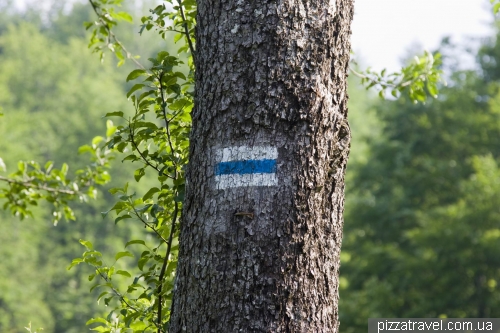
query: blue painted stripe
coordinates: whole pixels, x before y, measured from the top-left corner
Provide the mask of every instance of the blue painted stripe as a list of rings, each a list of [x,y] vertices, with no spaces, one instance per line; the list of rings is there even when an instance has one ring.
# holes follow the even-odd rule
[[[239,174],[244,174],[267,173],[276,173],[276,160],[265,159],[263,160],[255,160],[235,161],[221,162],[217,164],[215,172],[216,175]]]

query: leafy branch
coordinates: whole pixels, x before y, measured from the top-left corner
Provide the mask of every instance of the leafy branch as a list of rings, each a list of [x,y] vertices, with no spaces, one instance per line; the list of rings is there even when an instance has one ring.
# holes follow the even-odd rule
[[[68,165],[64,163],[60,169],[54,168],[53,162],[49,161],[43,167],[33,161],[26,162],[21,160],[17,165],[17,171],[7,176],[0,176],[0,182],[8,185],[0,189],[0,200],[6,200],[2,209],[10,209],[11,213],[23,219],[28,216],[33,216],[30,207],[37,206],[39,201],[46,201],[53,206],[52,216],[55,225],[64,216],[66,220],[75,220],[74,214],[68,203],[77,200],[84,202],[90,198],[95,199],[97,194],[95,186],[106,184],[111,179],[108,171],[113,155],[109,149],[100,145],[104,138],[95,136],[91,145],[80,146],[79,153],[91,153],[91,163],[84,168],[76,171],[73,179],[68,178]],[[115,128],[112,122],[107,121],[108,135],[113,135]],[[6,171],[5,164],[0,157],[0,171]]]
[[[144,69],[143,65],[126,48],[113,32],[112,27],[117,25],[117,21],[120,20],[126,21],[132,23],[133,20],[131,15],[123,11],[117,12],[113,6],[120,6],[122,1],[123,0],[88,0],[97,17],[97,21],[93,22],[86,22],[85,26],[87,30],[94,26],[90,40],[89,48],[94,47],[93,52],[99,53],[102,62],[104,55],[103,49],[106,47],[115,54],[119,61],[118,66],[124,65],[125,59],[131,59],[138,68]]]
[[[37,184],[38,181],[39,180],[33,177],[25,180],[24,181],[16,179],[0,176],[0,181],[5,182],[23,187],[27,189],[30,189],[44,191],[59,194],[75,195],[82,192],[77,191],[63,188],[64,187],[49,187],[47,183],[45,182],[41,184]],[[24,163],[26,162],[21,162]],[[63,185],[65,184],[60,184]]]
[[[184,29],[184,36],[186,37],[192,57],[193,57],[193,61],[196,62],[195,54],[195,50],[193,45],[193,41],[190,35],[188,21],[184,12],[182,0],[178,0],[178,5],[179,11],[181,15],[182,21],[182,25]],[[187,6],[191,6],[195,4],[193,3],[188,3]],[[175,20],[174,22],[174,28],[175,26]],[[187,2],[189,1],[184,1]]]
[[[428,94],[436,99],[438,92],[438,84],[441,80],[442,70],[440,69],[441,61],[441,56],[438,52],[434,55],[427,51],[421,56],[415,56],[414,60],[407,66],[403,68],[399,72],[387,74],[385,69],[380,73],[372,71],[368,68],[364,73],[360,73],[350,66],[350,72],[361,78],[361,83],[365,85],[367,89],[374,88],[378,90],[380,98],[384,98],[388,92],[394,97],[398,97],[404,93],[408,93],[409,97],[414,103],[426,101]]]
[[[182,38],[184,38],[184,43],[178,51],[178,53],[189,52],[193,62],[195,61],[195,46],[194,29],[196,25],[196,18],[197,8],[195,0],[174,0],[165,0],[165,2],[170,3],[173,7],[173,11],[169,11],[164,3],[151,10],[152,15],[142,18],[141,35],[144,30],[150,30],[154,27],[164,40],[166,37],[166,32],[174,32],[178,33],[174,37],[174,42],[178,42]]]
[[[97,282],[91,289],[91,291],[97,288],[107,288],[107,290],[101,292],[97,298],[98,302],[103,299],[106,306],[109,306],[114,298],[117,298],[121,306],[120,313],[126,317],[130,322],[151,312],[151,304],[145,303],[142,298],[136,299],[127,296],[118,290],[118,289],[113,283],[113,277],[120,275],[126,277],[131,277],[131,274],[125,270],[117,270],[115,266],[120,259],[124,257],[135,257],[132,253],[128,251],[119,252],[115,256],[115,263],[111,266],[104,265],[102,259],[102,254],[98,251],[94,250],[92,243],[87,240],[80,240],[80,243],[88,249],[83,253],[82,258],[75,258],[68,267],[68,270],[81,263],[85,263],[91,266],[95,269],[95,273],[89,276],[89,282],[98,276],[104,283]],[[87,322],[87,325],[97,323],[104,324],[108,327],[97,327],[92,329],[101,332],[110,332],[111,329],[119,329],[120,323],[112,320],[114,311],[111,311],[107,319],[101,318],[92,319]],[[133,293],[138,285],[135,283],[127,289],[127,294]],[[151,325],[139,325],[142,331],[146,331],[147,328],[155,325],[154,321]],[[145,245],[144,241],[130,241],[126,246],[134,244],[140,244]],[[158,326],[159,333],[164,332]],[[138,325],[132,325],[137,328]]]

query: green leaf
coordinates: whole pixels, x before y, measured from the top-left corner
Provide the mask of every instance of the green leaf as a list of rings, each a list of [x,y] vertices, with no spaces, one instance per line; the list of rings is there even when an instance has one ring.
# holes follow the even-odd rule
[[[130,154],[132,155],[129,155],[122,160],[122,162],[125,161],[135,161],[139,159],[135,154]]]
[[[168,106],[170,110],[179,110],[183,108],[191,103],[189,100],[185,99],[181,99],[179,100],[178,100]]]
[[[142,169],[137,169],[134,173],[134,179],[138,182],[139,182],[141,178],[145,175],[145,171],[144,168],[140,168]]]
[[[105,139],[101,136],[97,136],[93,138],[92,141],[92,145],[97,145],[102,141]]]
[[[186,76],[181,72],[175,72],[174,75],[178,77],[184,79],[182,80],[186,80]]]
[[[72,263],[67,267],[67,270],[69,270],[73,267],[85,261],[81,258],[75,258],[77,259],[73,259]]]
[[[430,94],[435,98],[436,98],[438,94],[438,90],[435,84],[431,83],[432,82],[427,82],[427,88]]]
[[[138,99],[136,100],[141,101],[146,97],[150,95],[155,93],[155,90],[150,90],[143,92],[138,98]]]
[[[64,215],[67,221],[75,221],[76,219],[74,213],[70,207],[66,206],[65,208],[64,206]]]
[[[135,332],[145,332],[147,327],[147,326],[144,322],[135,320],[130,325],[130,326],[134,331]]]
[[[106,129],[107,127],[106,136],[109,137],[110,137],[116,132],[117,128],[118,127],[114,126],[112,121],[111,120],[107,120],[106,123]]]
[[[104,319],[102,318],[92,318],[86,322],[86,325],[88,325],[96,323],[101,323],[105,324],[109,323]]]
[[[124,115],[125,114],[121,111],[114,111],[116,112],[105,113],[107,114],[103,117],[114,117],[112,116],[123,117]]]
[[[98,251],[87,251],[84,253],[84,257],[89,256],[101,256],[102,258],[102,254]]]
[[[124,252],[118,252],[115,256],[115,260],[118,260],[123,257],[133,257],[135,256],[131,253],[127,251],[122,251]]]
[[[101,333],[111,333],[110,329],[107,327],[100,326],[98,327],[92,328],[91,330]]]
[[[138,262],[138,268],[142,271],[143,271],[144,265],[148,262],[150,258],[148,257],[145,257],[141,258]]]
[[[125,195],[127,194],[119,196],[119,199],[122,201],[128,202],[129,200],[130,199],[136,194],[134,193],[130,195]]]
[[[127,147],[128,143],[126,142],[120,142],[116,147],[117,150],[121,153],[123,153],[124,149]]]
[[[178,78],[175,76],[165,76],[165,78],[161,81],[163,82],[165,86],[169,86],[174,84],[176,83]]]
[[[141,89],[146,85],[144,84],[136,84],[128,91],[127,96],[128,99],[130,96],[131,95],[136,91]]]
[[[136,122],[135,122],[134,126],[136,127],[134,128],[139,128],[144,127],[149,128],[154,130],[158,129],[158,126],[155,124],[151,122],[147,122],[140,121]]]
[[[123,52],[121,52],[117,50],[115,53],[116,57],[120,60],[124,61],[124,57],[122,53]],[[120,66],[119,64],[118,67]]]
[[[179,33],[175,35],[174,39],[174,43],[178,43],[176,42],[178,41],[185,35],[181,33]]]
[[[500,8],[500,3],[498,3],[494,5],[493,10],[494,14],[497,14],[499,12]]]
[[[140,240],[133,240],[128,242],[127,242],[125,246],[126,247],[130,246],[128,245],[139,244],[146,245],[145,242],[146,241]]]
[[[119,270],[115,272],[117,273],[116,274],[122,275],[127,277],[131,277],[131,274],[128,272],[123,270]]]
[[[69,167],[67,163],[63,163],[62,168],[61,166],[61,171],[62,175],[66,176],[68,171]]]
[[[94,25],[94,22],[84,22],[83,24],[86,30],[87,30]]]
[[[160,191],[161,190],[155,187],[154,187],[152,188],[143,196],[143,200],[145,201],[149,199],[156,193]]]
[[[45,169],[47,173],[51,171],[49,170],[51,170],[53,166],[53,162],[52,161],[48,161],[44,166],[44,170]],[[1,161],[0,162],[1,165]],[[1,157],[0,159],[1,160]]]
[[[179,84],[175,84],[170,86],[169,85],[169,90],[172,90],[174,93],[179,94],[181,93],[181,88]]]
[[[104,296],[110,293],[108,291],[104,291],[97,297],[97,301],[99,304],[100,299]]]
[[[87,152],[92,152],[93,150],[94,149],[90,146],[88,145],[84,145],[80,147],[79,146],[78,153],[81,154]]]
[[[126,12],[118,12],[113,15],[114,17],[128,22],[131,23],[133,22],[133,19],[131,15]]]
[[[18,164],[18,168],[21,173],[25,173],[24,172],[26,168],[26,163],[22,161],[19,161]]]
[[[97,288],[101,287],[102,286],[104,285],[102,284],[96,284],[90,288],[90,292],[91,292]]]
[[[158,204],[154,204],[152,207],[150,213],[151,211],[151,216],[155,218],[156,218],[156,214],[159,212],[163,211],[164,209],[160,206]]]
[[[124,215],[120,216],[116,218],[114,222],[115,222],[115,224],[122,220],[127,219],[129,219],[133,217],[127,214]]]
[[[93,249],[93,246],[91,242],[86,240],[80,239],[79,242],[88,249],[91,250]]]
[[[141,69],[137,69],[135,70],[134,70],[128,75],[126,80],[127,82],[133,80],[146,73],[146,71]]]
[[[113,208],[109,209],[108,211],[102,212],[101,213],[102,218],[105,218]],[[112,188],[110,191],[113,190]]]

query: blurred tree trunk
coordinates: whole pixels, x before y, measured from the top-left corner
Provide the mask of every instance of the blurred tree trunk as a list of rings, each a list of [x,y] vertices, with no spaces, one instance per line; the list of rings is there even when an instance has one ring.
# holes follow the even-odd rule
[[[350,26],[353,15],[353,0],[311,0],[247,1],[198,0],[196,72],[196,106],[192,113],[193,123],[191,138],[190,162],[187,172],[187,191],[181,228],[179,261],[170,328],[170,332],[337,332],[339,258],[342,235],[344,199],[344,175],[349,149],[350,133],[347,121],[347,76],[350,51]]]

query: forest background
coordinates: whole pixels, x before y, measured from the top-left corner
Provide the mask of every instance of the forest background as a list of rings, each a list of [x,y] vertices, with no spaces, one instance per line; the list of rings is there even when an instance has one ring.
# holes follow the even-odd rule
[[[415,105],[403,97],[395,101],[381,101],[364,90],[353,77],[350,82],[350,121],[353,134],[352,150],[347,173],[347,194],[341,274],[340,332],[364,332],[368,317],[500,317],[500,171],[498,167],[500,126],[500,46],[496,36],[484,36],[472,70],[462,70],[459,61],[466,49],[445,39],[438,50],[444,55],[444,69],[448,86],[441,88],[439,98]],[[65,162],[75,169],[86,164],[86,157],[77,154],[78,147],[107,132],[103,117],[106,112],[131,109],[124,93],[130,88],[123,78],[133,68],[126,64],[118,69],[111,57],[102,63],[87,49],[88,39],[82,22],[94,20],[91,8],[79,4],[69,7],[56,0],[50,6],[32,7],[21,13],[10,2],[0,3],[0,105],[4,114],[0,121],[0,155],[5,161],[7,172],[15,170],[18,160],[54,161],[57,166]],[[74,205],[77,222],[62,221],[54,227],[49,208],[41,206],[35,210],[35,218],[20,221],[6,212],[0,211],[0,333],[23,333],[29,322],[49,333],[73,333],[87,331],[86,320],[106,312],[105,306],[96,302],[97,290],[89,294],[89,267],[77,266],[70,271],[66,269],[72,259],[82,254],[79,239],[89,239],[105,253],[112,254],[122,250],[126,242],[136,235],[147,239],[148,235],[140,225],[129,223],[114,224],[112,217],[102,218],[100,212],[108,210],[114,203],[113,197],[102,188],[96,201]],[[161,50],[174,49],[150,33],[137,38],[137,26],[122,24],[116,32],[132,52],[146,59]],[[113,180],[109,187],[126,182],[134,171],[131,167],[116,160],[110,172]],[[125,9],[137,19],[146,13],[152,2],[142,1],[140,6],[132,1]],[[140,183],[143,190],[148,188],[148,181]]]

